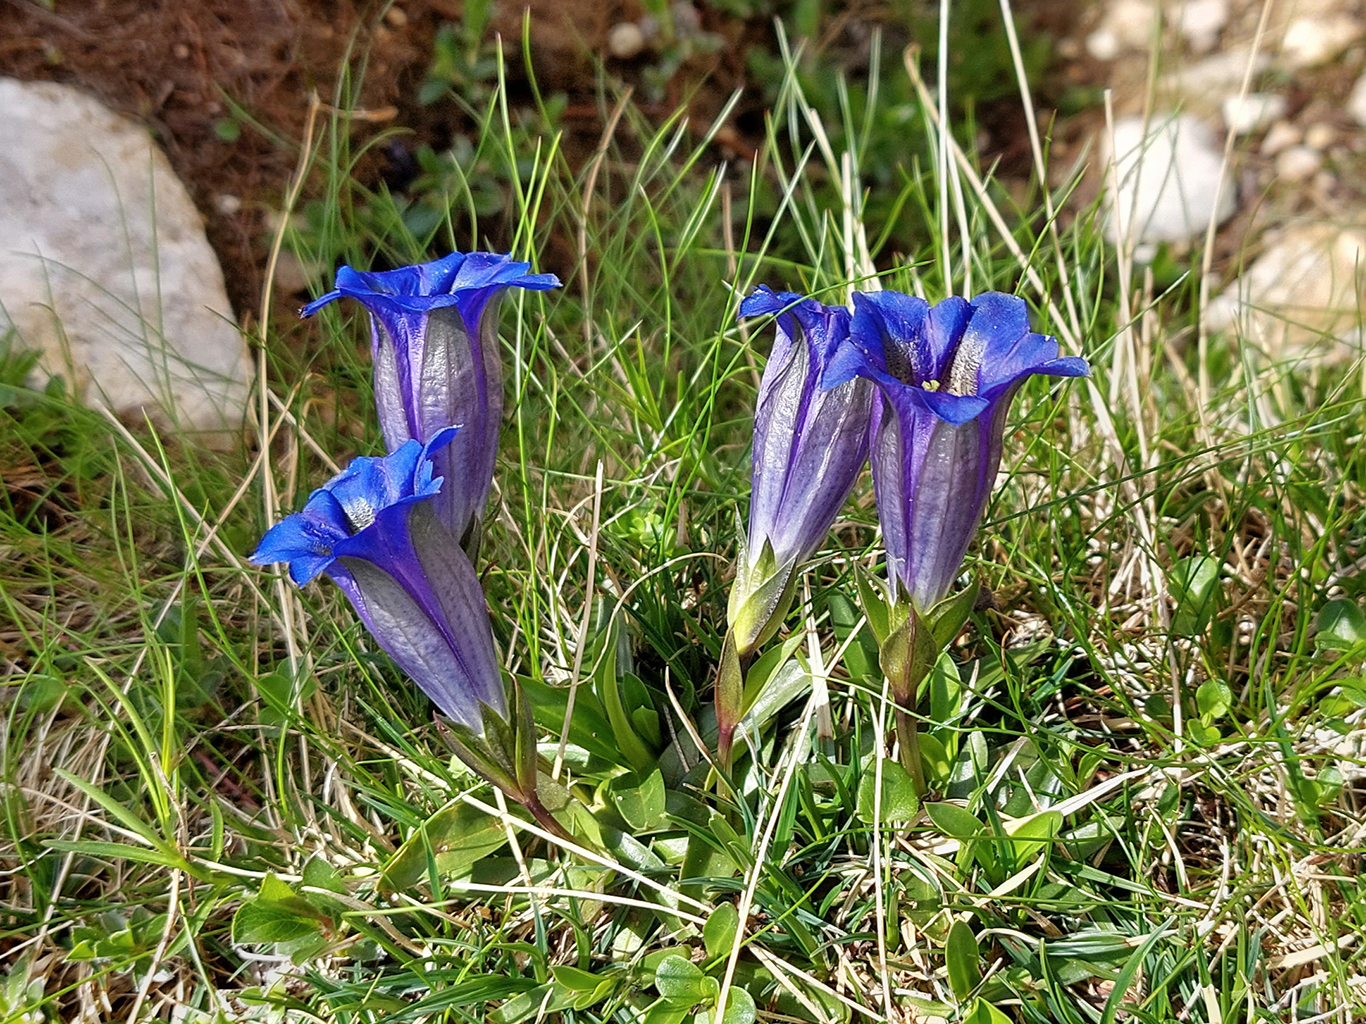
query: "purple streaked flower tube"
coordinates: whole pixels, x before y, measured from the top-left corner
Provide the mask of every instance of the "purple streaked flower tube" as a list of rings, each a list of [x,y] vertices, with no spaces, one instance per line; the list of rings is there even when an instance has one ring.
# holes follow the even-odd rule
[[[753,436],[752,489],[747,539],[729,601],[728,616],[739,656],[744,659],[774,634],[790,606],[796,566],[810,558],[825,540],[866,459],[873,386],[850,378],[838,386],[822,389],[820,381],[832,353],[846,342],[850,324],[849,310],[761,287],[740,305],[739,316],[776,315],[776,338],[760,383]]]
[[[834,389],[857,377],[874,382],[878,391],[872,417],[870,458],[894,604],[908,599],[917,612],[926,613],[948,595],[987,505],[1000,464],[1006,417],[1013,397],[1025,379],[1035,374],[1075,377],[1089,374],[1088,362],[1078,357],[1060,357],[1056,339],[1030,331],[1026,302],[1016,296],[987,292],[970,301],[953,296],[931,307],[922,298],[886,291],[854,295],[855,309],[847,341],[831,358],[821,385]]]
[[[371,315],[375,396],[383,436],[390,453],[412,438],[424,445],[448,424],[461,428],[461,442],[435,454],[435,473],[447,482],[433,501],[438,516],[471,554],[477,550],[480,525],[492,481],[502,414],[502,375],[497,333],[497,311],[502,294],[509,286],[543,291],[560,285],[555,274],[528,274],[529,264],[512,260],[508,255],[477,252],[451,254],[439,260],[383,272],[361,272],[344,265],[337,272],[335,289],[304,307],[299,315],[309,318],[325,305],[344,297],[358,300]]]
[[[302,510],[283,519],[265,534],[251,560],[258,565],[287,561],[292,579],[301,586],[324,572],[340,587],[380,645],[449,718],[482,735],[485,708],[506,719],[507,704],[485,599],[472,563],[435,512],[433,499],[441,492],[444,480],[434,475],[434,458],[456,441],[455,427],[436,431],[426,445],[409,439],[384,458],[355,458],[346,469],[311,494]]]

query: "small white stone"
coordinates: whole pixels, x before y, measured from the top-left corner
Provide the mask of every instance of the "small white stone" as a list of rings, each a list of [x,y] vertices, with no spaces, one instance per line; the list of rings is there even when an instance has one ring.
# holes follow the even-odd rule
[[[1309,126],[1306,130],[1304,137],[1304,145],[1321,152],[1327,150],[1336,139],[1336,132],[1332,126],[1325,123],[1319,122]]]
[[[1321,65],[1337,57],[1361,38],[1363,31],[1362,23],[1348,15],[1334,14],[1319,17],[1305,16],[1294,18],[1287,27],[1282,41],[1281,60],[1289,70],[1301,70]]]
[[[215,208],[222,216],[232,216],[241,211],[243,205],[241,198],[233,194],[223,193],[216,196],[215,201]]]
[[[1101,24],[1115,33],[1123,47],[1130,49],[1146,49],[1154,39],[1156,4],[1150,0],[1110,0]]]
[[[162,425],[212,432],[209,440],[228,440],[241,427],[252,369],[244,339],[232,319],[220,265],[206,239],[202,219],[162,151],[154,145],[145,128],[111,112],[92,97],[62,84],[0,80],[0,265],[0,336],[12,328],[18,346],[40,350],[40,369],[65,376],[73,392],[138,421],[147,414]]]
[[[1282,120],[1273,125],[1267,133],[1260,146],[1260,152],[1265,156],[1269,157],[1274,156],[1289,147],[1297,144],[1301,141],[1302,133],[1292,122]]]
[[[1273,357],[1313,355],[1320,360],[1339,362],[1360,353],[1359,297],[1366,284],[1362,277],[1366,263],[1366,233],[1328,223],[1294,224],[1269,237],[1261,254],[1235,282],[1207,307],[1206,323],[1213,331],[1236,327],[1240,336]]]
[[[1107,28],[1099,28],[1088,35],[1085,43],[1087,51],[1094,59],[1101,61],[1108,62],[1117,58],[1122,50],[1122,46],[1118,37],[1113,31]]]
[[[1349,96],[1346,106],[1347,113],[1359,124],[1366,127],[1366,74],[1363,74],[1356,82]]]
[[[1271,67],[1270,57],[1262,51],[1253,52],[1249,47],[1231,47],[1190,64],[1182,64],[1174,71],[1164,76],[1161,83],[1162,90],[1196,101],[1208,101],[1210,95],[1229,95],[1238,92],[1250,66],[1254,76]]]
[[[645,35],[639,25],[634,22],[621,22],[611,28],[608,37],[608,50],[613,57],[620,59],[629,59],[635,57],[643,50],[645,43]]]
[[[1229,19],[1229,0],[1187,0],[1177,5],[1172,16],[1181,34],[1194,52],[1203,53],[1213,49]]]
[[[1285,97],[1277,94],[1261,93],[1251,93],[1244,96],[1236,95],[1228,97],[1223,103],[1222,110],[1225,125],[1229,132],[1235,135],[1251,134],[1264,129],[1286,114],[1288,104]]]
[[[1321,170],[1313,178],[1312,185],[1317,191],[1325,195],[1330,193],[1336,188],[1338,183],[1336,176],[1331,172],[1327,170]]]
[[[1115,123],[1112,145],[1102,147],[1116,157],[1108,175],[1109,209],[1106,228],[1111,240],[1122,244],[1130,235],[1135,243],[1188,240],[1204,233],[1211,219],[1221,224],[1236,212],[1236,190],[1224,167],[1222,149],[1204,123],[1189,115],[1155,115],[1146,125],[1143,116],[1123,118]]]
[[[1307,180],[1319,171],[1324,159],[1318,151],[1302,144],[1285,148],[1276,158],[1276,176],[1284,181],[1295,182]]]

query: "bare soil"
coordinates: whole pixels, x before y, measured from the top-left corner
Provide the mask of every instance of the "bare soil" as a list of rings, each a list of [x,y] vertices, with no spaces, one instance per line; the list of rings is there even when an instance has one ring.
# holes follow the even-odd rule
[[[343,73],[361,84],[357,104],[371,115],[352,121],[358,136],[400,126],[409,132],[404,145],[387,151],[398,160],[422,143],[448,144],[454,133],[470,127],[449,100],[420,107],[417,100],[441,25],[461,23],[464,0],[401,0],[393,5],[361,0],[0,0],[0,76],[69,83],[152,129],[205,219],[208,235],[223,264],[230,299],[239,316],[259,308],[270,221],[296,165],[311,92],[329,101]],[[643,16],[641,0],[499,0],[489,29],[514,42],[521,38],[523,11],[528,12],[533,70],[542,90],[567,95],[565,148],[571,157],[590,154],[601,132],[600,67],[628,82],[638,81],[651,56],[648,50],[635,60],[615,60],[607,52],[611,27]],[[645,103],[645,114],[663,117],[686,100],[700,123],[708,123],[732,91],[746,83],[746,56],[752,46],[773,46],[773,28],[762,21],[748,23],[703,4],[695,5],[700,29],[726,41],[716,51],[695,53],[671,77],[662,96]],[[854,0],[832,18],[818,46],[839,66],[858,65],[871,25],[887,19],[883,4]],[[1006,173],[1015,162],[1028,174],[1021,119],[1003,111],[978,111]],[[749,155],[762,128],[762,111],[750,100],[717,138],[723,156]],[[1062,32],[1077,8],[1074,0],[1038,0],[1033,18],[1043,32]],[[401,172],[377,149],[358,170],[369,181]],[[888,53],[909,40],[890,37]],[[512,60],[508,71],[520,73],[520,61]]]

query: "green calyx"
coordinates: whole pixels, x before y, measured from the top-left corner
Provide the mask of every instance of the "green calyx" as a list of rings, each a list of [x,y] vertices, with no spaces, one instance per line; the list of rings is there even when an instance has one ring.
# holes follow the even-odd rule
[[[737,577],[730,592],[727,615],[737,654],[742,658],[748,658],[776,633],[791,607],[794,598],[797,577],[795,557],[779,566],[770,543],[766,540],[758,558],[753,564],[749,562],[742,538]]]

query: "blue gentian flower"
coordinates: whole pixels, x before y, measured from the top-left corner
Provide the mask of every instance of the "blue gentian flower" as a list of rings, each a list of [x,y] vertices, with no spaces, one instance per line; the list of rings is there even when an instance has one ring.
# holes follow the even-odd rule
[[[436,473],[447,481],[434,503],[439,517],[470,552],[477,550],[479,529],[493,476],[502,412],[502,375],[497,333],[497,310],[502,293],[510,286],[542,291],[560,285],[555,274],[529,274],[529,265],[504,255],[478,252],[451,254],[439,260],[383,272],[359,272],[346,265],[337,270],[336,289],[303,307],[300,314],[307,318],[329,303],[344,297],[360,301],[371,315],[375,395],[382,432],[390,453],[412,438],[424,444],[448,424],[461,427],[462,441],[436,455]]]
[[[426,445],[410,439],[385,458],[357,458],[329,482],[311,494],[302,510],[283,519],[266,533],[251,560],[257,564],[288,562],[291,578],[301,586],[324,572],[340,587],[380,645],[448,717],[482,734],[484,706],[505,718],[507,706],[485,598],[472,563],[435,512],[434,499],[443,491],[443,478],[434,475],[434,460],[456,440],[455,427],[436,431]]]
[[[1025,379],[1034,374],[1075,377],[1089,374],[1088,362],[1078,357],[1060,357],[1056,339],[1030,331],[1026,302],[1016,296],[986,292],[969,302],[953,296],[931,307],[922,298],[886,291],[854,295],[855,310],[846,343],[832,355],[821,385],[834,389],[857,377],[871,381],[879,390],[872,414],[870,458],[893,601],[909,600],[917,612],[926,612],[948,596],[987,504],[1001,461],[1006,416],[1012,399]]]
[[[747,540],[730,597],[729,618],[741,659],[763,644],[777,630],[790,604],[796,569],[822,546],[866,459],[873,388],[864,381],[848,379],[839,386],[821,389],[820,382],[831,354],[846,342],[850,324],[850,311],[761,286],[740,305],[739,317],[776,314],[776,339],[760,382],[753,437],[752,488]]]

